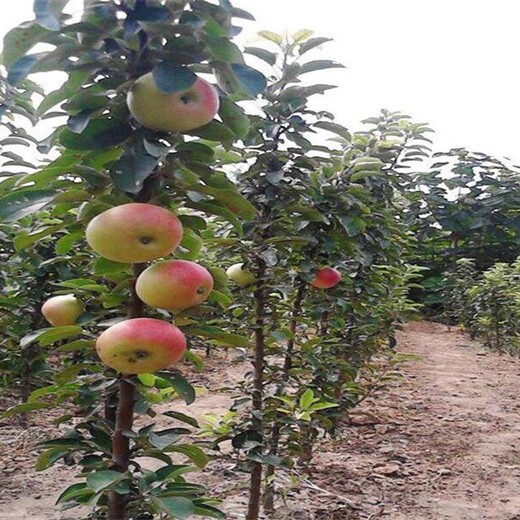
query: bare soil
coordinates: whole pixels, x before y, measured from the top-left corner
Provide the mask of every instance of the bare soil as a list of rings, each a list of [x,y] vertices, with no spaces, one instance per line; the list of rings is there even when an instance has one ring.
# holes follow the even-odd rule
[[[309,481],[292,489],[285,486],[284,500],[278,499],[275,520],[370,520],[380,518],[394,520],[520,520],[520,360],[488,351],[456,329],[435,323],[419,322],[409,324],[398,339],[398,349],[403,352],[418,354],[419,358],[402,366],[402,379],[373,398],[366,400],[354,413],[349,423],[344,425],[336,438],[320,441],[309,475]],[[61,490],[74,481],[74,471],[62,464],[40,474],[32,469],[35,457],[31,446],[51,432],[48,414],[34,414],[29,428],[23,429],[14,421],[0,423],[0,520],[76,520],[83,514],[76,510],[61,512],[55,509],[54,502]],[[224,412],[232,398],[225,387],[242,378],[248,367],[246,363],[219,356],[210,359],[203,375],[206,389],[189,409],[190,413],[199,417],[209,412]],[[199,478],[208,485],[212,494],[220,497],[230,520],[243,520],[247,478],[230,463],[214,460]],[[175,403],[175,410],[188,411],[181,404]]]

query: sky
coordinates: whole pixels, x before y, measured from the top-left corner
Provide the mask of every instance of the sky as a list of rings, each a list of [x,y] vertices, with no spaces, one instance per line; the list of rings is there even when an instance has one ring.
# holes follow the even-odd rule
[[[453,147],[463,147],[501,157],[510,157],[515,164],[520,164],[520,143],[518,126],[520,122],[520,31],[517,26],[520,15],[520,0],[240,0],[233,0],[233,5],[250,11],[256,18],[257,22],[244,22],[244,31],[238,43],[258,46],[257,31],[264,30],[293,32],[302,28],[315,30],[315,36],[329,37],[335,40],[313,54],[314,59],[334,59],[347,67],[306,76],[317,83],[330,83],[338,85],[337,89],[327,92],[319,102],[319,107],[335,114],[337,121],[352,130],[361,129],[361,119],[376,115],[383,108],[408,114],[417,122],[427,122],[435,130],[434,141],[435,151],[445,151]],[[10,7],[3,10],[0,19],[0,37],[18,23],[32,18],[32,0],[2,0]]]

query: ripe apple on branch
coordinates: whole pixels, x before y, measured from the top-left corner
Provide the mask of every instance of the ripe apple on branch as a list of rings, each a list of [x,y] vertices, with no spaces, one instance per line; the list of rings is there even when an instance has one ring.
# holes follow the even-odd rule
[[[341,281],[342,277],[340,272],[334,268],[330,267],[323,267],[316,273],[315,277],[311,283],[315,288],[324,289],[331,288],[335,286]]]
[[[41,310],[44,317],[51,325],[57,327],[71,325],[75,324],[77,318],[83,313],[84,309],[83,303],[71,294],[66,295],[60,295],[52,297],[45,301]]]
[[[146,128],[167,132],[183,132],[193,130],[210,122],[218,112],[219,106],[219,98],[216,89],[209,83],[201,78],[197,78],[191,87],[170,93],[166,93],[160,90],[156,83],[151,71],[137,79],[127,96],[127,105],[133,117]]]

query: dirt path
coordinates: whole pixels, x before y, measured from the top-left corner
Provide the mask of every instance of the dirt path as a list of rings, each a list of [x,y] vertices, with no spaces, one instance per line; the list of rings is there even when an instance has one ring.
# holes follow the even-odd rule
[[[381,424],[361,427],[343,448],[347,454],[346,468],[352,480],[342,492],[353,497],[352,492],[363,493],[361,503],[364,511],[332,518],[388,518],[394,520],[520,520],[520,360],[487,351],[458,331],[438,324],[412,322],[400,338],[400,351],[418,354],[421,360],[407,364],[403,369],[404,380],[364,408],[381,419]]]
[[[286,507],[280,502],[276,520],[373,520],[378,518],[396,520],[520,520],[520,360],[487,351],[458,331],[441,325],[423,322],[409,324],[399,338],[399,351],[418,354],[421,358],[402,367],[403,378],[373,399],[366,401],[355,414],[351,425],[345,425],[337,439],[323,441],[318,448],[309,479],[316,488],[302,487],[286,492]],[[0,503],[9,504],[0,514],[0,519],[47,520],[78,519],[78,513],[54,511],[53,502],[58,493],[72,478],[71,470],[60,465],[49,472],[36,474],[30,468],[33,459],[27,439],[36,434],[38,426],[26,432],[0,425]],[[244,492],[247,476],[236,473],[232,467],[214,463],[203,478],[214,493],[222,498],[230,520],[242,520]],[[209,366],[205,376],[212,380],[210,391],[198,398],[195,413],[224,410],[230,397],[217,390],[241,377],[247,365],[236,365],[216,359]],[[25,442],[1,442],[18,437]],[[346,503],[354,502],[355,510]]]

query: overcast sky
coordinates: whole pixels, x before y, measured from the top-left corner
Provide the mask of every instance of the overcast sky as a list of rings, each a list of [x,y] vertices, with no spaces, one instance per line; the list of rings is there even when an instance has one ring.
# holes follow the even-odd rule
[[[308,78],[320,83],[336,83],[340,88],[325,94],[319,106],[336,114],[336,120],[353,130],[359,128],[361,119],[377,114],[381,108],[401,111],[422,122],[428,122],[436,132],[435,146],[439,151],[459,146],[500,156],[509,156],[516,164],[520,163],[520,143],[518,127],[520,120],[520,29],[520,0],[234,0],[232,4],[252,12],[258,22],[245,22],[245,38],[254,41],[256,32],[263,29],[278,31],[306,28],[315,30],[316,35],[330,37],[335,40],[324,47],[321,55],[313,56],[340,61],[347,69],[335,69],[329,74],[318,72]],[[19,22],[32,18],[32,0],[3,0],[4,7],[0,21],[1,36]]]

